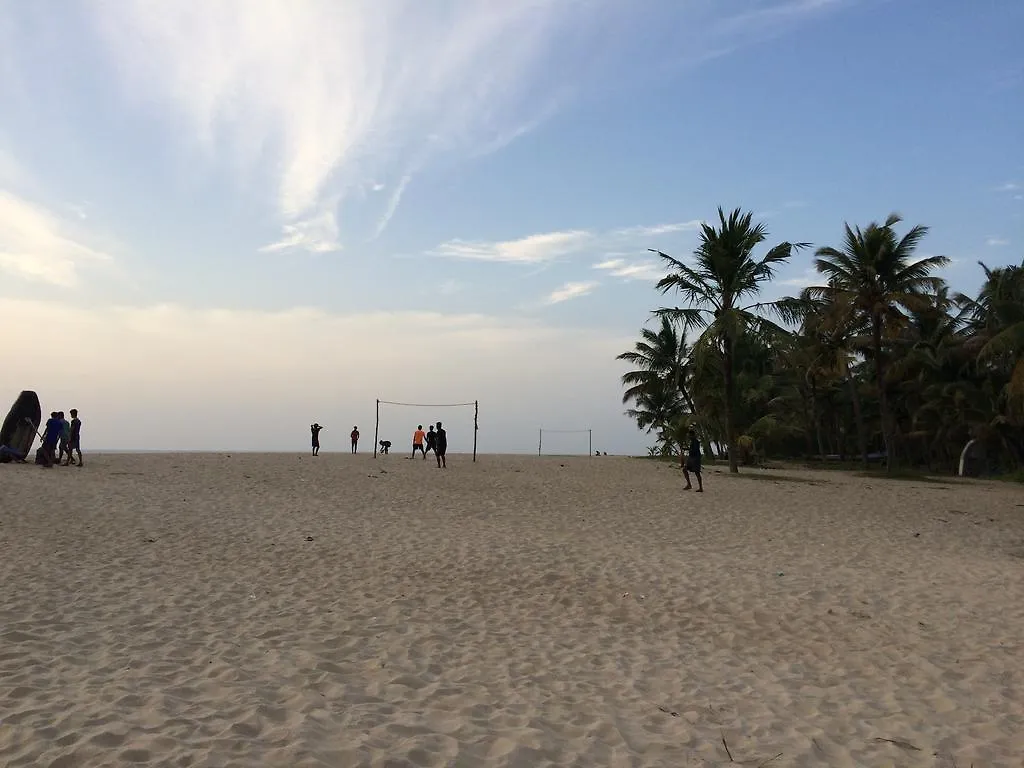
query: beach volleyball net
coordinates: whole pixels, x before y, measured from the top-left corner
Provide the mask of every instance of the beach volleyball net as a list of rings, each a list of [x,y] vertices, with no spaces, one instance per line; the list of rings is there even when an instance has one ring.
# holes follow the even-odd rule
[[[545,447],[547,447],[548,455],[576,455],[582,447],[583,436],[586,435],[587,455],[593,455],[592,428],[565,430],[540,428],[538,438],[538,456],[544,455]]]
[[[428,409],[473,408],[473,435],[472,458],[475,463],[477,455],[477,440],[479,428],[479,401],[460,403],[437,404],[409,403],[376,399],[376,414],[374,438],[374,458],[378,456],[381,437],[380,429],[381,425],[381,406],[388,406],[402,408]],[[433,415],[429,418],[422,418],[421,414],[415,422],[430,425]],[[407,430],[410,444],[412,431],[405,427],[404,435]],[[389,435],[386,439],[391,439],[395,436]],[[433,419],[436,424],[437,419]]]

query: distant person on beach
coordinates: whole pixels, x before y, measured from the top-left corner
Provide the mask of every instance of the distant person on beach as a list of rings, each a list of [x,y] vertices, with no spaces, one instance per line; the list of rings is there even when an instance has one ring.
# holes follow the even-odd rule
[[[418,425],[414,432],[413,439],[412,458],[414,458],[417,450],[421,452],[425,461],[426,456],[424,448],[424,442],[426,434],[423,430],[422,425]]]
[[[317,423],[311,424],[312,446],[312,455],[317,457],[320,449],[319,434],[323,427]]]
[[[425,452],[434,451],[436,456],[436,443],[437,435],[434,430],[434,425],[429,425],[425,438],[426,448],[425,446],[424,458],[425,460]]]
[[[351,453],[356,455],[360,434],[357,426],[354,426],[352,431],[350,435],[351,441]]]
[[[694,428],[689,428],[689,434],[690,441],[688,455],[685,463],[683,469],[686,485],[683,490],[689,490],[693,488],[690,479],[690,472],[693,472],[696,477],[698,484],[697,492],[703,492],[701,469],[701,451],[699,442]]]
[[[381,453],[387,455],[391,446],[391,441],[387,440],[380,440],[379,443]]]
[[[61,433],[59,439],[59,446],[58,461],[63,461],[65,453],[68,453],[68,445],[70,434],[70,424],[66,418],[63,411],[58,411],[58,417],[61,422]]]
[[[57,447],[63,429],[61,420],[57,412],[51,412],[50,417],[45,424],[43,436],[43,442],[39,454],[37,454],[37,463],[41,463],[45,466],[52,466],[55,460]],[[41,453],[42,461],[38,460]]]
[[[443,428],[442,423],[438,421],[437,425],[435,446],[434,449],[438,468],[446,467],[446,460],[447,438],[446,432]]]
[[[69,426],[69,433],[67,449],[67,457],[65,461],[65,466],[69,464],[81,467],[83,462],[80,444],[81,428],[82,424],[79,418],[77,409],[70,409],[71,420]],[[72,452],[77,452],[78,459],[76,463]]]

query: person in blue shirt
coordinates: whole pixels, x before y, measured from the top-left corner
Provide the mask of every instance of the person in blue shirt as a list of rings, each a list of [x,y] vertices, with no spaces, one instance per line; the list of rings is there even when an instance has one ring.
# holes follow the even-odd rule
[[[44,429],[42,450],[48,466],[52,466],[56,458],[56,449],[63,432],[63,422],[57,412],[51,412],[50,417],[47,421]]]

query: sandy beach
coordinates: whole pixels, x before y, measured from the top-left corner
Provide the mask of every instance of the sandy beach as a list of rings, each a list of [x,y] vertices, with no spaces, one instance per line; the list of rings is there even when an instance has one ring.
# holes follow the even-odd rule
[[[0,766],[524,766],[1024,766],[1024,494],[1019,487],[990,483],[890,481],[837,473],[750,471],[738,478],[709,469],[705,494],[683,493],[679,470],[658,462],[625,458],[451,457],[449,470],[399,456],[209,454],[87,455],[84,469],[0,465]]]

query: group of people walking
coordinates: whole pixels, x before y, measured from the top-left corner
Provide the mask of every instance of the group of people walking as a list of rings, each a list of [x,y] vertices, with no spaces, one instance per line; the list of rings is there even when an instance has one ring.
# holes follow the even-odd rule
[[[83,460],[80,446],[82,423],[78,416],[77,408],[69,411],[71,417],[70,421],[66,419],[63,411],[51,412],[50,418],[46,421],[42,438],[42,446],[37,455],[37,462],[46,466],[53,466],[54,464],[83,466]],[[73,455],[77,452],[77,461]]]
[[[413,446],[411,459],[415,457],[418,450],[425,461],[427,451],[433,451],[439,468],[446,468],[447,433],[441,422],[437,422],[435,432],[435,425],[430,425],[428,431],[424,433],[422,425],[418,425],[413,436]]]

